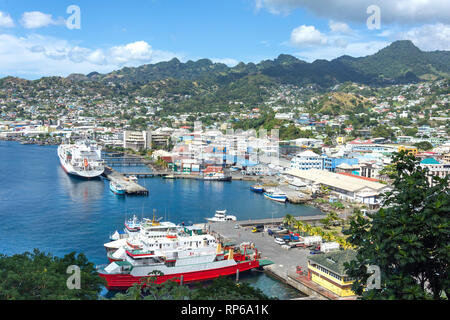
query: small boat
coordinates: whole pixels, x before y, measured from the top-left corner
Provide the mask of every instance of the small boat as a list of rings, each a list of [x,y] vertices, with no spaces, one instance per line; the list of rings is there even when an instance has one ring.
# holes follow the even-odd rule
[[[138,178],[134,175],[131,175],[127,178],[131,181],[137,183],[138,182]]]
[[[227,215],[226,212],[228,210],[216,210],[214,217],[210,218],[206,218],[207,221],[214,222],[220,222],[231,221],[235,221],[237,220],[236,216],[231,215]]]
[[[110,181],[110,189],[114,194],[119,195],[125,195],[126,190],[125,189],[125,188],[121,186],[122,185],[116,183],[112,181]]]
[[[252,185],[251,187],[250,185],[250,190],[257,193],[263,193],[264,191],[264,189],[262,185]]]
[[[287,194],[279,190],[271,190],[264,193],[264,197],[274,201],[281,202],[285,203],[287,200]]]
[[[133,215],[133,217],[125,222],[125,226],[128,231],[131,232],[136,232],[140,230],[141,223],[136,216],[137,215]]]
[[[205,181],[230,181],[232,180],[232,176],[230,175],[226,175],[223,171],[221,172],[212,172],[204,174],[202,179]]]
[[[171,174],[169,175],[163,176],[163,179],[176,179],[175,175]]]

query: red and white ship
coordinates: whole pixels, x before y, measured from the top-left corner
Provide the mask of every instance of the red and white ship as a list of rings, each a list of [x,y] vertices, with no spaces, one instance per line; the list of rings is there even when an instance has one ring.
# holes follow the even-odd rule
[[[126,245],[117,249],[114,255],[117,260],[102,268],[98,269],[99,275],[106,280],[108,290],[124,290],[137,283],[143,283],[145,279],[155,274],[155,270],[160,272],[164,275],[155,275],[157,284],[170,280],[186,283],[213,279],[222,276],[231,275],[260,267],[260,256],[254,246],[242,245],[238,248],[223,248],[214,237],[208,234],[202,235],[189,235],[180,233],[176,235],[168,234],[164,237],[141,239],[138,245]],[[131,239],[120,239],[127,242]]]

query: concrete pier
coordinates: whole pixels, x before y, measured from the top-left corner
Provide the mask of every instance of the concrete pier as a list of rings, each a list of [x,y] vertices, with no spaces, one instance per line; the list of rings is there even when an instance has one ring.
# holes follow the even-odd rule
[[[136,183],[128,179],[122,174],[109,167],[106,167],[105,171],[102,175],[109,180],[119,184],[125,188],[126,190],[126,194],[133,195],[148,195],[149,191],[144,187],[143,187]]]
[[[308,280],[297,273],[297,267],[301,267],[304,272],[307,272],[307,259],[310,254],[309,249],[299,248],[284,249],[278,244],[274,242],[274,237],[270,236],[265,232],[253,233],[251,231],[252,225],[259,224],[265,224],[270,225],[273,219],[262,219],[260,220],[225,222],[208,223],[206,226],[210,232],[224,242],[233,242],[237,244],[244,242],[252,242],[261,254],[261,259],[266,259],[271,260],[273,264],[264,267],[264,271],[271,276],[293,287],[306,296],[298,299],[312,299],[316,300],[327,299],[338,299],[340,298]],[[297,219],[308,222],[318,221],[324,217],[322,214],[317,216],[310,216],[296,217]],[[281,219],[274,219],[274,224],[281,223]],[[241,227],[237,229],[234,227],[237,223]]]

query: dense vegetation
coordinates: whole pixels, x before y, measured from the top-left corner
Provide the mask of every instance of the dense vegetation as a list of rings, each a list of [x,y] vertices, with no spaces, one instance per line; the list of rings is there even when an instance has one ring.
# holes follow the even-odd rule
[[[140,284],[136,284],[128,289],[126,293],[120,293],[115,295],[114,300],[268,300],[269,298],[259,289],[254,288],[246,283],[241,282],[237,283],[232,279],[228,277],[220,277],[216,279],[211,283],[206,284],[200,283],[196,287],[190,288],[173,281],[167,281],[161,284],[155,284],[156,277],[149,277],[145,283]]]
[[[35,249],[32,253],[28,252],[11,256],[0,255],[0,300],[69,300],[73,299],[80,300],[96,300],[104,284],[103,280],[99,277],[93,264],[87,260],[84,254],[70,253],[61,258],[46,254]],[[72,273],[67,273],[68,267],[74,265],[80,268],[81,289],[68,289],[67,282]]]
[[[354,278],[353,291],[365,299],[441,299],[450,297],[450,224],[449,216],[450,208],[449,177],[445,178],[433,177],[433,183],[429,182],[428,169],[419,167],[419,160],[403,152],[393,156],[393,165],[389,175],[393,182],[393,190],[385,194],[383,206],[378,212],[369,215],[369,220],[357,215],[351,222],[351,226],[347,232],[349,236],[347,240],[358,248],[356,260],[347,265],[347,272],[349,276]],[[371,265],[378,266],[380,270],[380,289],[365,290],[370,274],[366,268]]]
[[[104,75],[96,74],[89,79],[118,82],[143,83],[170,78],[182,80],[199,80],[211,84],[226,85],[251,75],[265,75],[278,82],[300,85],[316,84],[325,87],[348,81],[371,84],[386,84],[396,82],[402,83],[416,81],[420,78],[439,77],[450,74],[450,53],[445,51],[423,52],[410,41],[405,40],[394,42],[389,46],[370,56],[359,58],[344,56],[331,61],[317,60],[312,63],[307,63],[292,56],[282,54],[276,59],[263,61],[257,64],[251,63],[246,64],[241,63],[233,67],[228,67],[224,64],[213,62],[207,59],[202,59],[195,62],[191,61],[184,63],[175,58],[170,61],[146,65],[136,68],[126,68]]]

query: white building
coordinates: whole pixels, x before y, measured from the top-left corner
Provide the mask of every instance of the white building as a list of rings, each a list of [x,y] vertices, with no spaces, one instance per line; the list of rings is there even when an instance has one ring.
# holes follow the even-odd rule
[[[324,166],[324,157],[313,152],[309,150],[297,154],[294,158],[293,157],[290,163],[290,169],[306,170],[315,169],[322,170]]]

